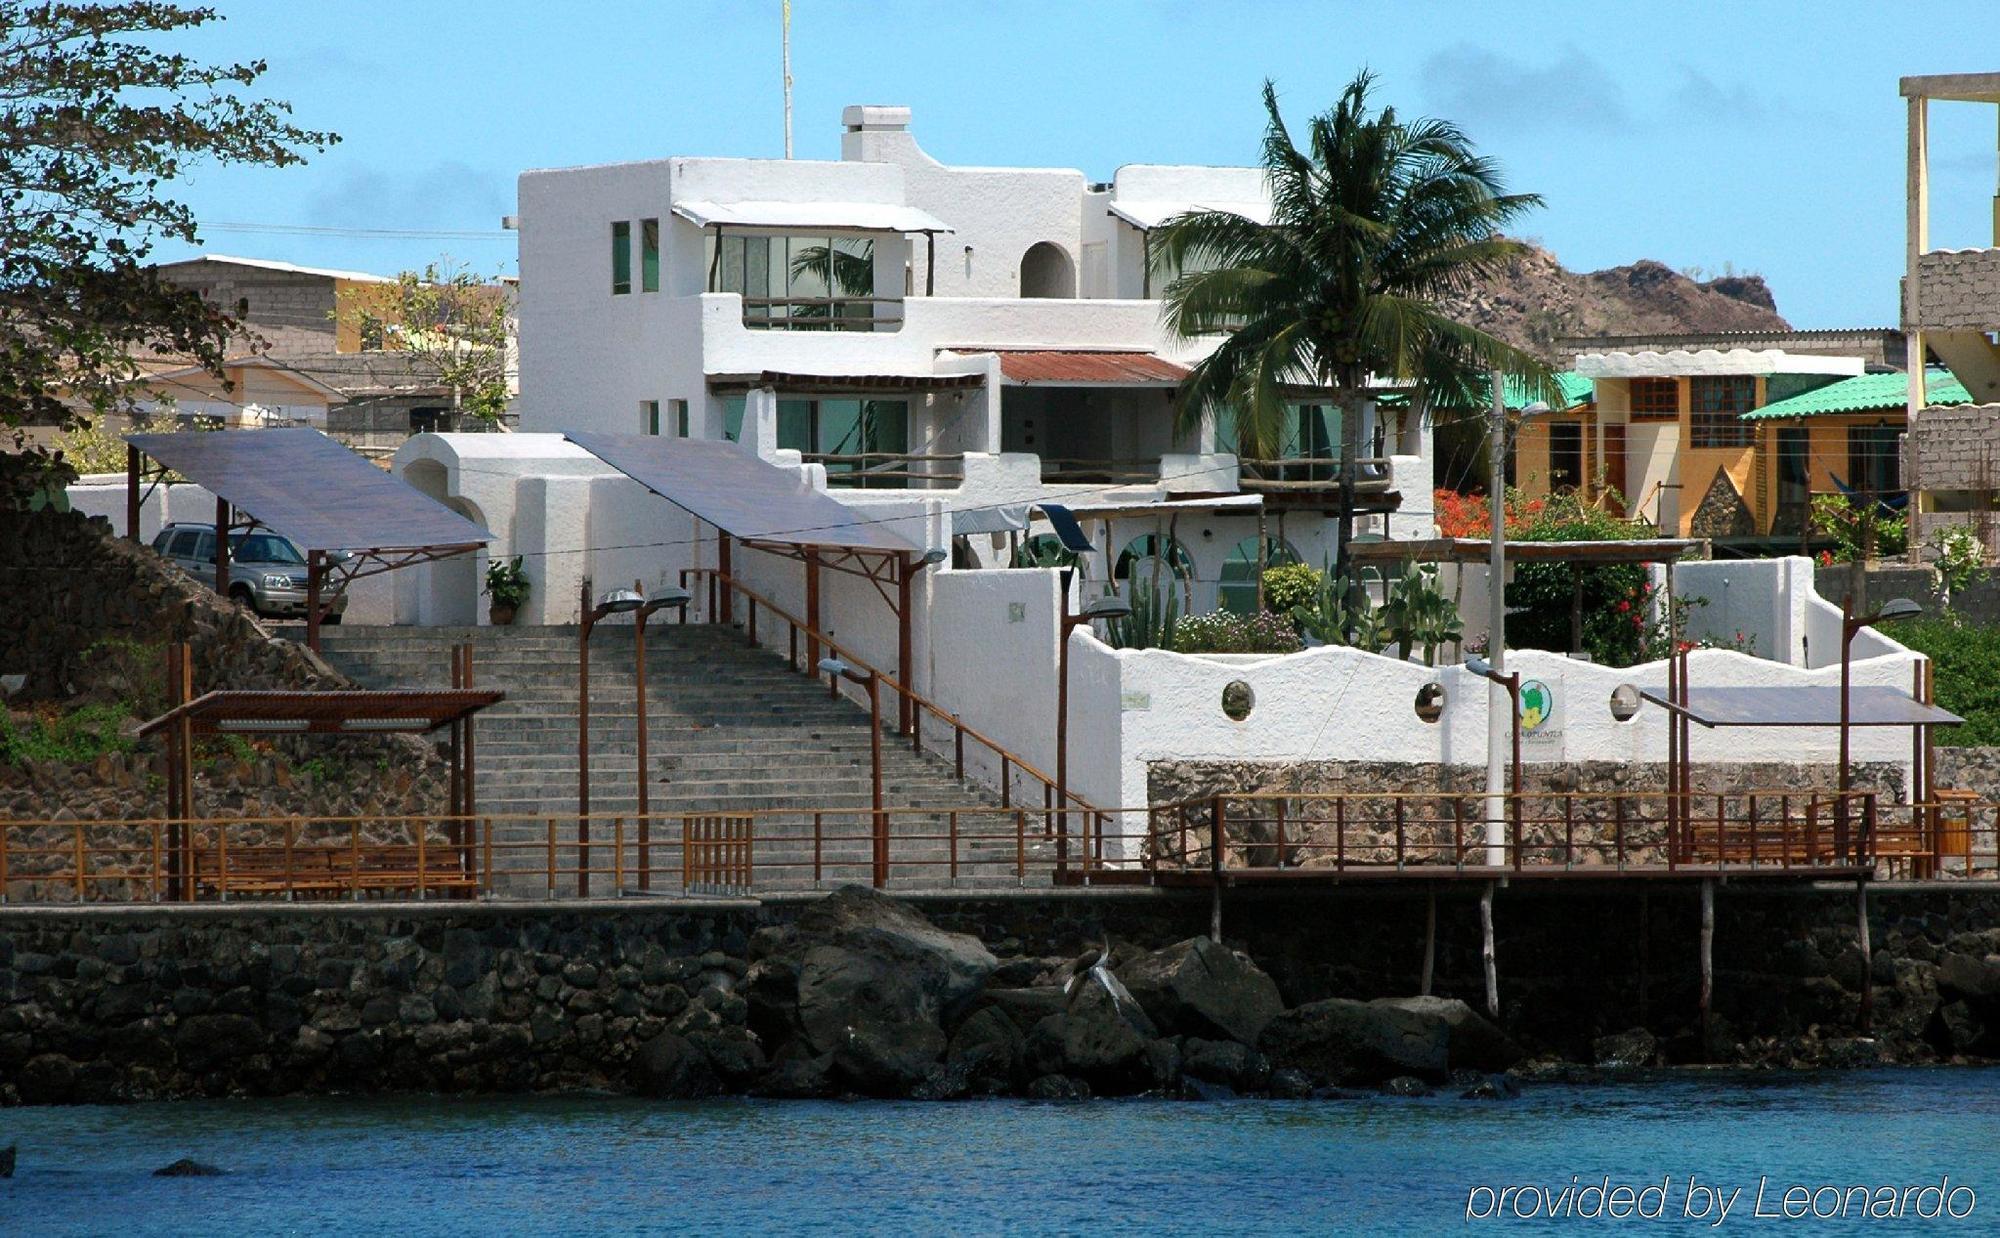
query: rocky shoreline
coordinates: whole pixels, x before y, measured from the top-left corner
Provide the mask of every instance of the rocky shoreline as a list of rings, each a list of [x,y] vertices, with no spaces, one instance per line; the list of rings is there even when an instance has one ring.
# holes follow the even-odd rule
[[[1755,1035],[1716,1015],[1705,1045],[1686,1023],[1590,1030],[1560,1043],[1517,1018],[1500,1027],[1455,997],[1313,998],[1297,959],[1275,952],[1278,979],[1232,943],[1153,932],[1147,945],[1111,933],[1076,955],[1025,952],[1022,937],[952,932],[904,902],[852,887],[774,917],[771,911],[531,913],[502,909],[223,911],[83,920],[24,916],[0,938],[0,1104],[89,1103],[189,1097],[391,1093],[611,1092],[661,1097],[1069,1098],[1146,1095],[1195,1099],[1445,1094],[1498,1100],[1527,1082],[1631,1078],[1659,1068],[1698,1063],[1758,1069],[1982,1062],[2000,1053],[2000,928],[1955,931],[1931,919],[1899,918],[1877,948],[1874,1034],[1854,1029],[1860,973],[1806,936],[1777,945],[1798,972],[1786,983],[1733,994],[1739,1018],[1764,1020]],[[982,913],[929,904],[939,919]]]

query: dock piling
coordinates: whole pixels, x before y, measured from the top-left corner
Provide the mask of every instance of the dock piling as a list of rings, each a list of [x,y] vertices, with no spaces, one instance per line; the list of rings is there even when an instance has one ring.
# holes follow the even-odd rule
[[[1482,953],[1485,983],[1486,1004],[1489,1017],[1498,1019],[1499,1013],[1493,915],[1494,883],[1490,881],[1485,884],[1480,897],[1480,913],[1482,932]]]

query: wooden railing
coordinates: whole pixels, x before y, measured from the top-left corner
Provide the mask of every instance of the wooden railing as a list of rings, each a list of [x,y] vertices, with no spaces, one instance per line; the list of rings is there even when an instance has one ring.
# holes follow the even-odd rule
[[[1341,483],[1341,458],[1259,458],[1239,457],[1239,488],[1247,492],[1278,492],[1338,489]],[[1357,473],[1356,493],[1380,493],[1391,488],[1390,459],[1383,457],[1361,457],[1356,460]]]
[[[901,298],[871,297],[759,297],[743,296],[743,325],[756,329],[839,331],[871,331],[882,325],[900,327],[903,321]],[[894,313],[884,313],[884,307],[893,307]]]
[[[913,482],[958,483],[963,481],[963,454],[895,453],[891,452],[819,453],[808,452],[801,455],[802,462],[826,466],[829,487],[908,489]],[[955,466],[954,470],[932,470],[923,466],[940,464]]]
[[[824,888],[850,882],[910,888],[952,887],[971,877],[989,884],[1048,879],[1049,866],[1040,812],[968,805],[959,807],[837,807],[689,813],[321,818],[297,816],[182,820],[0,821],[0,904],[40,904],[473,898],[569,899],[586,890],[595,896],[715,894]]]
[[[1019,799],[1014,787],[1018,778],[1030,791],[1039,786],[1047,835],[1054,836],[1061,807],[1056,802],[1055,780],[1037,767],[963,721],[961,717],[905,685],[735,577],[711,568],[689,568],[681,571],[681,585],[695,595],[711,622],[733,622],[737,598],[746,606],[746,633],[752,644],[760,644],[760,615],[787,625],[786,661],[793,670],[818,677],[817,667],[802,662],[801,640],[810,640],[863,675],[873,675],[892,701],[899,696],[910,705],[908,736],[913,752],[926,752],[923,736],[926,715],[950,728],[955,777],[965,780],[967,741],[984,750],[998,763],[998,788],[1002,808],[1015,808]],[[1071,789],[1067,796],[1068,812],[1101,819],[1105,814]],[[843,691],[842,681],[835,681],[832,691]]]
[[[1147,835],[1125,851],[1144,856],[1138,863],[1158,871],[1214,870],[1243,875],[1453,875],[1655,874],[1680,872],[1899,871],[1919,878],[2000,866],[1999,805],[1958,798],[1918,804],[1888,803],[1875,793],[1778,789],[1696,793],[1533,791],[1495,797],[1501,814],[1490,831],[1484,792],[1287,794],[1267,792],[1211,796],[1149,808]]]

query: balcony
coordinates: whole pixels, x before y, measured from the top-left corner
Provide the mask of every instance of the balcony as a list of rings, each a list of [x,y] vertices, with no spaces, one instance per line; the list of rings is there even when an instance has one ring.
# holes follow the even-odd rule
[[[822,465],[827,471],[827,485],[831,488],[881,490],[950,488],[961,484],[965,477],[964,455],[879,452],[851,453],[829,453],[801,452],[802,463]]]
[[[903,298],[794,297],[784,298],[741,297],[743,326],[755,330],[865,332],[900,329],[904,321]]]

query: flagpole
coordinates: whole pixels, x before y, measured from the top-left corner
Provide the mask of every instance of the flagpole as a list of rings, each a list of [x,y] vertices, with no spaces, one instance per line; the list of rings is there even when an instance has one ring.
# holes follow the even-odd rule
[[[789,160],[793,157],[792,93],[792,79],[789,50],[789,31],[791,16],[791,0],[782,0],[782,46],[784,157]]]

